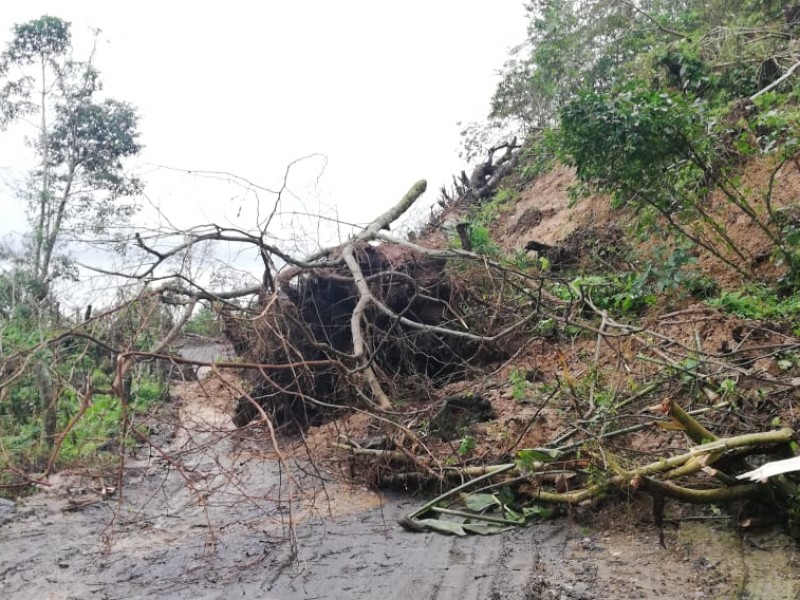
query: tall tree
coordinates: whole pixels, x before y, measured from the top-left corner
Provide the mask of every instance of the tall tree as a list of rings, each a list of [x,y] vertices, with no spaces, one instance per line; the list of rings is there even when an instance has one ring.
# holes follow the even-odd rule
[[[44,16],[12,28],[13,35],[0,59],[0,123],[4,126],[24,118],[35,126],[37,133],[30,141],[38,156],[38,164],[31,172],[31,185],[26,196],[32,228],[30,266],[40,297],[47,296],[52,281],[59,276],[58,261],[60,245],[71,235],[88,232],[97,234],[126,221],[135,212],[135,203],[130,201],[141,189],[140,181],[126,173],[123,161],[139,152],[137,115],[133,107],[121,101],[97,98],[103,86],[93,63],[93,52],[87,61],[74,61],[70,24],[56,17]]]
[[[20,194],[27,205],[31,228],[30,243],[22,257],[8,272],[0,273],[5,295],[12,294],[5,313],[11,315],[17,305],[36,307],[24,324],[28,331],[45,333],[51,320],[44,315],[57,315],[57,311],[43,310],[53,304],[52,282],[66,274],[69,261],[66,243],[79,234],[98,234],[125,223],[135,210],[135,195],[141,190],[141,183],[125,171],[124,160],[140,152],[136,111],[127,103],[99,97],[102,87],[98,72],[93,65],[93,50],[87,61],[74,61],[70,24],[56,17],[44,17],[13,27],[11,39],[0,56],[0,127],[21,120],[35,128],[36,134],[28,139],[38,159],[30,172],[30,186]],[[33,373],[45,444],[51,448],[55,442],[60,391],[55,386],[50,356],[43,352],[34,363]]]

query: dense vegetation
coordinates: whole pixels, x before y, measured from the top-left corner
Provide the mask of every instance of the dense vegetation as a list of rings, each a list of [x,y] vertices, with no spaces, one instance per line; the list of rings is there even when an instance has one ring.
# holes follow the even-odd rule
[[[134,197],[143,189],[140,181],[126,172],[124,160],[139,153],[137,114],[129,104],[103,96],[101,79],[90,55],[86,60],[74,60],[69,23],[55,17],[46,16],[16,26],[0,60],[0,124],[31,128],[26,132],[35,160],[26,183],[15,192],[28,209],[30,230],[22,242],[0,245],[0,423],[1,464],[51,471],[57,458],[72,459],[93,455],[121,429],[123,409],[112,387],[115,355],[92,339],[133,341],[133,345],[147,346],[146,336],[166,326],[170,315],[155,305],[144,315],[142,306],[130,306],[106,321],[93,319],[90,306],[83,314],[63,314],[59,296],[59,283],[76,279],[77,269],[68,249],[76,240],[96,241],[124,227],[137,208]],[[164,382],[144,371],[133,384],[131,407],[141,408],[164,395]],[[87,322],[84,339],[60,336],[83,321]]]
[[[517,186],[523,185],[556,159],[575,168],[579,184],[573,190],[577,198],[591,192],[609,193],[615,206],[635,213],[633,238],[669,235],[669,242],[640,252],[632,262],[640,267],[618,283],[621,291],[664,292],[671,288],[706,295],[719,287],[694,266],[698,253],[709,254],[744,281],[761,282],[746,293],[765,298],[773,288],[781,297],[793,292],[800,281],[800,229],[793,205],[776,199],[776,181],[789,170],[798,169],[800,98],[795,70],[800,67],[800,5],[777,2],[629,2],[625,0],[545,1],[529,2],[528,39],[513,51],[494,96],[488,125],[465,132],[465,153],[470,156],[487,140],[512,131],[526,139]],[[767,250],[732,239],[727,223],[739,214],[751,225],[754,239],[765,240]],[[486,230],[488,208],[484,204],[471,217],[476,232]],[[775,265],[782,276],[779,281],[763,276],[763,263]],[[767,174],[754,182],[745,177],[755,164]],[[488,205],[499,206],[509,201],[507,188]]]

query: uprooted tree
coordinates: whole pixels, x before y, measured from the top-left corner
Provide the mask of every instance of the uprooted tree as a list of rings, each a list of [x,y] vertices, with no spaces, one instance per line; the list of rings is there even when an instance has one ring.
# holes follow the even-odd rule
[[[224,330],[246,365],[253,392],[240,400],[234,420],[241,427],[265,413],[279,425],[294,424],[304,428],[347,406],[389,412],[394,405],[428,397],[429,382],[461,376],[467,371],[509,355],[525,324],[536,323],[542,281],[468,251],[426,248],[386,233],[390,223],[404,214],[426,189],[425,181],[416,183],[398,204],[340,245],[319,250],[299,260],[264,240],[264,235],[214,227],[198,233],[180,246],[163,252],[139,237],[136,242],[154,260],[131,277],[147,278],[167,261],[196,244],[213,241],[236,242],[255,246],[264,259],[265,269],[262,284],[217,294],[209,292],[192,281],[172,282],[157,288],[165,296],[212,302],[222,319]],[[474,285],[479,278],[497,279],[491,297]],[[521,298],[528,298],[529,312],[518,312]],[[256,298],[237,304],[235,298]]]

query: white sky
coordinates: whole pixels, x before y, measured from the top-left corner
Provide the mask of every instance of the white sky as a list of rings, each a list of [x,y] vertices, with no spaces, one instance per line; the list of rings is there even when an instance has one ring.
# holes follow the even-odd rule
[[[70,21],[79,59],[91,26],[102,29],[97,58],[107,95],[138,106],[143,144],[141,171],[145,176],[148,197],[181,226],[234,219],[242,204],[256,202],[252,197],[242,199],[242,190],[201,177],[153,168],[153,164],[192,170],[228,171],[270,188],[279,182],[289,161],[318,152],[328,157],[323,176],[316,182],[323,160],[309,161],[289,183],[309,211],[334,204],[343,220],[367,222],[395,203],[417,179],[428,178],[427,204],[436,199],[439,187],[464,166],[458,156],[460,122],[480,120],[488,113],[490,97],[509,49],[524,39],[526,24],[522,0],[406,0],[402,2],[351,0],[313,0],[194,2],[167,0],[132,3],[85,0],[26,0],[0,3],[0,46],[5,47],[13,25],[49,14]],[[22,176],[27,165],[18,137],[0,131],[0,178],[7,180]],[[0,188],[0,234],[23,228],[17,200]]]

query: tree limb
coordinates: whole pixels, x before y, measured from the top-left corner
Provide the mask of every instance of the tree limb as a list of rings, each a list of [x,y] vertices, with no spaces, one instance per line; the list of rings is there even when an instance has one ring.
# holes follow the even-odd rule
[[[790,77],[800,66],[800,60],[794,64],[779,78],[764,88],[754,94],[749,98],[751,101],[754,100],[778,86]]]

